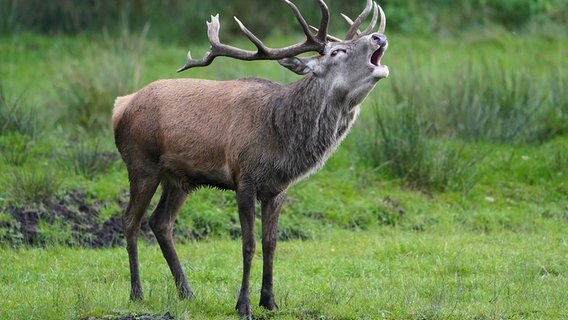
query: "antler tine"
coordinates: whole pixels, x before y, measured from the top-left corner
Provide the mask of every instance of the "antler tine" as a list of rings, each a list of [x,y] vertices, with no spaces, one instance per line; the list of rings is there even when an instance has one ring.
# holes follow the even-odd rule
[[[207,66],[211,64],[215,57],[210,51],[206,52],[203,58],[198,60],[193,59],[191,55],[191,51],[188,51],[187,56],[187,60],[186,64],[175,71],[177,72],[181,72],[190,68],[195,67]],[[220,45],[219,37],[218,33],[220,28],[219,18],[219,14],[211,17],[211,22],[206,21],[207,29],[208,29],[207,33],[209,41],[211,45],[212,51],[216,46]]]
[[[221,44],[219,38],[220,24],[219,20],[219,16],[218,12],[215,16],[211,15],[211,22],[206,22],[207,26],[207,32],[208,38],[210,42],[213,46]]]
[[[326,41],[327,35],[330,16],[329,8],[323,0],[319,0],[319,4],[321,9],[322,14],[322,18],[320,24],[319,30],[317,31],[316,38],[320,41]]]
[[[325,42],[327,37],[327,32],[329,21],[330,15],[329,10],[326,4],[323,0],[318,0],[322,13],[322,17],[319,28],[311,28],[316,30],[317,34],[315,36],[315,40],[313,35],[310,31],[310,27],[305,20],[296,5],[288,0],[283,0],[292,10],[298,21],[302,27],[303,31],[310,41],[316,41]]]
[[[176,70],[178,73],[193,67],[197,67],[206,66],[210,65],[213,60],[213,58],[211,58],[211,56],[210,52],[206,52],[205,57],[199,60],[194,60],[191,55],[191,51],[188,51],[187,56],[187,61],[184,66],[181,67]]]
[[[250,32],[250,30],[246,28],[240,20],[235,16],[234,15],[234,19],[237,23],[242,32],[248,37],[251,42],[253,42],[257,48],[259,52],[266,53],[268,49],[260,39]]]
[[[354,23],[352,19],[348,16],[342,13],[340,15],[345,19],[350,26],[352,26]],[[361,33],[358,29],[355,31],[357,36],[360,36]]]
[[[369,35],[373,30],[377,22],[379,14],[378,6],[376,2],[373,1],[373,9],[374,7],[372,19],[370,23],[366,29],[362,32],[362,35]]]
[[[354,38],[357,33],[359,27],[366,18],[367,18],[371,11],[372,7],[372,2],[371,0],[367,0],[366,7],[356,19],[354,23],[351,26],[346,35],[345,40],[350,40]]]
[[[386,25],[386,17],[384,12],[382,8],[379,6],[381,21],[379,27],[379,33],[380,33],[384,34]]]
[[[274,49],[268,47],[248,29],[243,24],[238,18],[234,17],[241,30],[257,48],[256,52],[241,49],[221,43],[219,39],[219,32],[220,28],[219,15],[211,16],[211,21],[207,23],[207,33],[209,41],[211,45],[211,50],[205,54],[203,58],[198,60],[193,59],[189,51],[186,64],[177,70],[177,73],[193,67],[200,67],[209,65],[217,56],[225,56],[243,60],[275,60],[293,56],[306,52],[314,51],[322,53],[326,44],[326,40],[331,38],[327,34],[327,27],[329,19],[329,12],[323,0],[318,0],[322,11],[322,21],[319,30],[315,36],[311,31],[307,23],[295,5],[288,0],[283,0],[290,6],[302,28],[307,38],[304,42],[298,43],[287,47]]]
[[[343,41],[339,38],[328,34],[326,36],[326,41],[334,42],[338,42]],[[310,29],[314,30],[316,33],[319,32],[319,29],[311,25],[309,25]]]
[[[291,2],[288,0],[284,0],[285,3],[290,7],[294,14],[297,20],[301,26],[304,33],[308,38],[309,39],[313,41],[314,39],[314,35],[310,32],[309,27],[306,21],[303,17],[296,5]]]

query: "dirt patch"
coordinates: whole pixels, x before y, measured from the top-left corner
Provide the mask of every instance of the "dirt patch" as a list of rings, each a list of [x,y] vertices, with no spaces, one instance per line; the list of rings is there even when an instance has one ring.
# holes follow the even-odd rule
[[[150,314],[128,315],[112,315],[104,316],[100,318],[92,317],[81,318],[81,320],[174,320],[175,318],[168,311],[164,314]]]
[[[17,234],[13,237],[3,237],[3,242],[5,241],[12,245],[18,245],[22,243],[29,246],[43,246],[54,243],[72,246],[80,246],[93,248],[123,246],[124,242],[122,216],[113,216],[107,219],[100,219],[100,211],[105,205],[97,201],[89,201],[86,195],[79,191],[71,191],[58,198],[32,207],[8,207],[6,211],[14,218],[15,224],[0,224],[0,229],[9,228]],[[197,236],[190,230],[184,229],[176,225],[174,229],[176,239],[181,241],[188,240],[194,240]],[[148,224],[148,219],[143,218],[140,235],[148,241],[154,242],[155,238]],[[124,209],[127,205],[123,199],[116,202]]]

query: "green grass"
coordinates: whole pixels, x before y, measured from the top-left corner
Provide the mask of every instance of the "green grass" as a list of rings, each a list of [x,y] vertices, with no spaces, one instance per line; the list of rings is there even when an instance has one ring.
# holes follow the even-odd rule
[[[145,49],[145,31],[138,35],[132,35],[126,32],[117,40],[106,39],[100,47],[96,46],[80,60],[69,58],[70,64],[62,69],[56,87],[58,95],[57,101],[63,108],[60,121],[66,123],[73,123],[79,126],[84,130],[108,130],[109,97],[115,97],[127,92],[133,92],[140,86],[139,81],[141,71],[140,56]]]
[[[357,132],[354,140],[361,162],[365,165],[385,173],[386,178],[401,178],[406,181],[409,186],[438,191],[460,191],[465,194],[471,190],[477,182],[477,169],[479,162],[483,160],[485,154],[463,155],[466,148],[465,142],[453,142],[446,139],[432,139],[428,137],[422,118],[416,109],[412,106],[405,104],[389,108],[380,108],[376,102],[369,107],[373,107],[371,116]]]
[[[262,319],[568,319],[568,249],[568,99],[566,94],[568,71],[564,63],[568,41],[564,36],[518,35],[487,29],[455,38],[431,38],[389,34],[390,47],[384,61],[391,68],[391,77],[380,82],[365,104],[355,129],[321,172],[291,188],[280,222],[280,241],[275,266],[278,311],[271,314],[256,307],[259,297],[261,254],[258,247],[254,267],[252,290],[255,315]],[[117,159],[109,122],[114,95],[129,93],[133,88],[161,78],[186,77],[217,79],[257,76],[285,83],[299,78],[272,62],[247,63],[219,57],[210,67],[175,74],[190,47],[196,58],[208,48],[205,44],[186,43],[183,47],[165,45],[134,34],[118,39],[88,36],[50,38],[30,35],[0,38],[1,121],[0,152],[0,318],[41,319],[170,312],[178,318],[235,318],[234,309],[241,271],[239,234],[234,194],[205,189],[193,193],[179,215],[177,230],[191,230],[198,241],[179,243],[179,253],[198,298],[192,302],[178,301],[169,271],[157,246],[141,241],[142,278],[147,300],[141,304],[128,302],[128,261],[124,248],[94,250],[81,248],[70,225],[58,217],[52,224],[39,215],[38,237],[45,248],[26,248],[17,220],[10,214],[15,207],[33,211],[45,201],[63,201],[72,194],[83,194],[87,202],[96,204],[101,222],[120,214],[127,196],[128,178],[123,163]],[[272,38],[266,44],[276,46],[292,43],[296,39]]]
[[[89,179],[102,175],[109,170],[116,161],[120,158],[117,152],[113,151],[103,151],[100,146],[100,142],[88,142],[79,141],[65,147],[59,159],[62,167],[68,170],[74,171],[75,174],[84,176]]]
[[[53,198],[60,189],[62,180],[58,172],[54,172],[46,168],[34,167],[29,166],[15,169],[8,173],[4,178],[3,185],[6,185],[5,193],[9,199],[15,204],[20,204],[41,203]]]
[[[15,97],[8,95],[0,77],[0,135],[13,134],[19,134],[33,136],[31,137],[38,135],[41,130],[39,122],[30,108],[25,106],[26,102],[24,100],[25,93],[21,93]]]
[[[539,230],[524,233],[504,232],[489,234],[478,232],[449,232],[443,228],[425,232],[415,232],[397,228],[375,229],[365,232],[322,232],[316,241],[296,241],[281,243],[277,252],[275,268],[275,291],[280,309],[272,314],[255,306],[259,298],[261,266],[261,254],[259,249],[253,264],[252,288],[253,312],[260,318],[279,319],[559,319],[568,316],[568,308],[565,303],[568,286],[568,243],[561,233],[567,231],[550,221],[549,227],[558,231],[557,235]],[[169,271],[157,246],[141,246],[142,283],[147,294],[143,303],[130,303],[128,299],[129,281],[126,251],[122,249],[92,250],[61,248],[10,250],[0,251],[3,267],[0,273],[0,317],[36,319],[55,318],[74,318],[133,313],[171,313],[178,319],[231,319],[235,317],[233,309],[240,281],[240,243],[233,241],[214,241],[179,245],[178,250],[197,298],[190,302],[178,300]]]

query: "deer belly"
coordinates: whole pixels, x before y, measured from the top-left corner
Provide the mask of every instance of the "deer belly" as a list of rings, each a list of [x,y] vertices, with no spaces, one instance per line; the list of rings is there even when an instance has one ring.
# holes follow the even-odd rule
[[[193,189],[204,186],[214,187],[225,190],[234,190],[235,186],[231,171],[225,162],[218,163],[212,158],[207,162],[178,157],[176,156],[161,156],[160,162],[163,176],[171,183],[186,191],[190,191]]]

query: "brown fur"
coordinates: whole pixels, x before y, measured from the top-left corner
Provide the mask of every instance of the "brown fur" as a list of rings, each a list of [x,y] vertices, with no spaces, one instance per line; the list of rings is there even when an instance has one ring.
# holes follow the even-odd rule
[[[186,176],[197,176],[210,177],[211,183],[219,184],[234,190],[242,164],[237,161],[244,147],[243,142],[254,141],[260,127],[255,115],[259,113],[255,108],[267,97],[259,92],[264,92],[263,83],[251,81],[228,81],[224,82],[186,79],[156,81],[133,95],[118,98],[113,115],[113,123],[118,147],[122,154],[128,154],[128,149],[135,145],[158,164],[163,172],[173,178],[184,180]],[[129,141],[125,147],[124,141]]]

